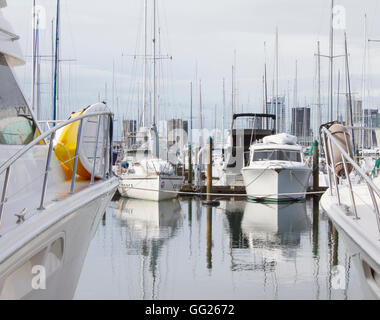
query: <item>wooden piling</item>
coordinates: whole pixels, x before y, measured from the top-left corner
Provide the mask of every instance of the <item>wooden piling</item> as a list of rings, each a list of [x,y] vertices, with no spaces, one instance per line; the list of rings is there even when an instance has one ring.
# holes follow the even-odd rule
[[[319,189],[319,145],[317,140],[315,140],[313,144],[313,154],[312,152],[313,160],[312,166],[313,178],[313,191],[318,191]]]
[[[206,184],[206,194],[207,192],[206,200],[202,202],[204,205],[209,206],[219,206],[220,202],[216,200],[212,200],[211,192],[212,193],[213,192],[212,181],[212,159],[213,159],[212,155],[213,149],[213,141],[212,137],[209,137],[206,164],[207,173],[206,176],[207,183]]]
[[[211,207],[207,207],[206,209],[207,215],[207,226],[206,235],[207,239],[206,244],[207,242],[206,249],[206,253],[207,267],[208,269],[212,269],[212,209]]]
[[[192,148],[191,144],[189,144],[188,149],[188,184],[192,185],[192,174],[193,176],[192,169]]]
[[[207,158],[207,182],[206,187],[207,197],[207,201],[211,201],[211,197],[210,195],[212,192],[212,157],[213,141],[212,137],[209,137],[208,143]]]

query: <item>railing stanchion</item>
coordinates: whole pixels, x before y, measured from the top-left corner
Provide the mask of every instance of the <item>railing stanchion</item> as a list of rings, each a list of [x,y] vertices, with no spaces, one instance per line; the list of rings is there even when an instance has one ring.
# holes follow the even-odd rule
[[[378,227],[379,232],[380,234],[380,217],[378,204],[373,190],[371,186],[370,186],[368,182],[366,182],[374,207],[376,216],[376,219]]]
[[[112,177],[113,171],[112,173],[113,157],[113,134],[111,134],[109,138],[110,142],[109,150],[110,148],[109,155],[109,164],[108,168],[109,173],[108,178]],[[112,123],[113,123],[113,119],[112,115],[109,115],[109,122]],[[113,129],[113,126],[112,127]]]
[[[1,226],[2,214],[3,214],[5,205],[6,197],[7,190],[9,178],[10,172],[10,165],[6,170],[5,176],[2,193],[0,208],[0,224]]]
[[[332,173],[334,177],[334,182],[336,190],[337,196],[338,204],[341,205],[340,195],[339,191],[338,180],[337,175],[335,171],[336,167],[335,162],[331,139],[328,139],[329,150],[330,152],[330,156],[332,167]]]
[[[329,185],[330,193],[331,197],[333,195],[332,190],[332,180],[331,175],[330,166],[328,162],[329,162],[329,156],[327,152],[328,151],[327,146],[326,135],[324,131],[323,132],[323,141],[325,153],[326,162],[328,174],[329,180]],[[331,153],[330,156],[331,158]]]
[[[53,149],[53,144],[55,137],[56,131],[52,131],[54,132],[51,134],[49,146],[48,154],[47,158],[45,171],[44,176],[43,186],[42,190],[41,197],[40,205],[38,209],[41,210],[45,209],[44,208],[44,201],[46,193],[47,183],[49,167],[50,167],[51,157]]]
[[[108,116],[107,120],[107,124],[105,134],[106,140],[106,144],[104,156],[104,179],[106,179],[108,163],[109,157],[108,156],[109,132],[110,124],[110,120]]]
[[[81,119],[79,125],[77,135],[77,139],[75,155],[74,164],[72,175],[72,179],[71,183],[70,194],[74,194],[75,180],[79,155],[79,150],[81,139],[82,127],[83,123],[83,119]]]
[[[97,131],[96,142],[94,155],[93,166],[91,176],[91,186],[94,182],[95,172],[96,166],[96,162],[98,146],[99,137],[100,129],[101,120],[101,116],[99,114],[98,119]]]
[[[349,173],[347,167],[346,161],[343,155],[343,154],[341,155],[345,172],[345,175],[349,185],[350,194],[351,200],[353,207],[355,215],[355,219],[359,219],[357,211],[356,204],[353,192],[351,178],[350,180]]]

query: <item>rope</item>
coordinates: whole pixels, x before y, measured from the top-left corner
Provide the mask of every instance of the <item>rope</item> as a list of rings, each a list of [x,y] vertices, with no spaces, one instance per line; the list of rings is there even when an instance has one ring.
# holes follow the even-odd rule
[[[216,193],[198,192],[200,193],[185,191],[176,191],[161,189],[159,192],[172,193],[188,195],[194,195],[194,194],[206,196],[208,195],[211,196],[218,196],[223,197],[221,196],[230,197],[249,197],[258,198],[262,197],[279,196],[289,196],[289,197],[293,195],[305,195],[322,194],[326,191],[309,191],[294,193],[290,193],[268,194],[253,195],[243,194],[230,194]],[[141,188],[133,187],[126,187],[127,190],[131,189],[135,190],[150,191],[157,192],[159,191],[156,189]]]

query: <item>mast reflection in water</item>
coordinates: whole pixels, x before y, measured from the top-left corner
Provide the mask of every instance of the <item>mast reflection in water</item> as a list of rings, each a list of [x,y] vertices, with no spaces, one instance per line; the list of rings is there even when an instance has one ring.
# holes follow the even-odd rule
[[[83,269],[75,297],[79,299],[234,299],[361,299],[367,297],[360,289],[359,278],[343,241],[337,235],[324,214],[319,212],[319,203],[313,201],[279,204],[267,204],[242,201],[221,201],[219,208],[204,208],[197,199],[173,200],[159,202],[125,199],[119,199],[111,204],[91,244]],[[334,269],[337,263],[345,269],[344,289],[333,289]]]

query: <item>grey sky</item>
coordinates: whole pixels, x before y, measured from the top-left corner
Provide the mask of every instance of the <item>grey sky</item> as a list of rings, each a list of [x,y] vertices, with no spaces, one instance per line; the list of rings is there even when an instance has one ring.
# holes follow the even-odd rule
[[[299,102],[315,103],[314,87],[316,42],[320,39],[322,53],[328,54],[329,11],[330,0],[159,0],[160,25],[162,29],[162,53],[168,53],[174,57],[172,61],[162,61],[164,70],[162,84],[162,116],[170,114],[187,117],[189,100],[189,82],[195,78],[196,63],[202,86],[204,106],[208,111],[205,118],[210,119],[216,103],[219,111],[222,99],[222,79],[226,77],[227,103],[230,103],[231,69],[236,49],[239,111],[244,104],[244,111],[260,111],[262,107],[262,81],[264,57],[263,42],[267,42],[267,52],[269,88],[273,79],[274,43],[275,26],[279,28],[280,72],[280,94],[289,92],[292,103],[296,58],[299,66],[298,82]],[[117,96],[119,100],[119,111],[125,117],[136,116],[137,91],[132,92],[137,80],[141,81],[141,59],[136,65],[140,69],[133,71],[133,58],[125,56],[121,59],[121,54],[142,53],[142,42],[136,48],[136,41],[139,34],[142,41],[142,0],[62,0],[62,58],[76,59],[76,62],[63,62],[62,75],[63,117],[80,105],[86,105],[96,101],[99,91],[103,100],[107,81],[109,103],[112,95],[112,66],[115,61]],[[364,13],[368,14],[368,34],[370,38],[380,38],[380,5],[378,0],[344,0],[335,2],[346,8],[353,91],[361,93],[364,34]],[[4,10],[5,17],[11,21],[17,33],[21,35],[24,52],[29,55],[31,51],[31,24],[30,20],[32,0],[8,0],[8,8]],[[380,92],[378,88],[380,67],[380,44],[370,44],[369,66],[370,107],[377,107]],[[55,1],[49,0],[38,1],[47,11],[48,29],[41,32],[42,54],[50,54],[50,21],[55,14]],[[30,91],[30,62],[26,67],[17,71],[28,96]],[[45,108],[48,108],[50,73],[50,63],[46,62],[44,70],[45,92]],[[323,94],[327,95],[327,59],[322,59]],[[343,53],[343,31],[336,31],[336,54]],[[336,59],[336,71],[344,72],[343,59]]]

